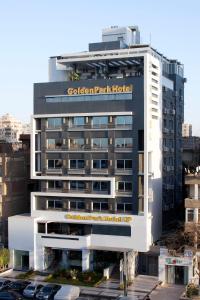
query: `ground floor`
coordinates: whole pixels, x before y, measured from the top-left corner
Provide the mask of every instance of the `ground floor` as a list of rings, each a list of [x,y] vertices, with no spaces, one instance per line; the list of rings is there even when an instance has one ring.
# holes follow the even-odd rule
[[[62,249],[58,248],[44,247],[44,253],[42,265],[43,265],[42,271],[50,270],[54,270],[60,268],[77,268],[83,271],[90,270],[97,270],[104,269],[111,265],[120,265],[120,261],[123,257],[123,253],[119,252],[83,249],[78,250],[70,249]],[[32,268],[36,269],[31,264],[34,263],[32,255],[34,255],[32,252],[19,250],[12,250],[12,264],[14,269],[20,270],[24,270]]]

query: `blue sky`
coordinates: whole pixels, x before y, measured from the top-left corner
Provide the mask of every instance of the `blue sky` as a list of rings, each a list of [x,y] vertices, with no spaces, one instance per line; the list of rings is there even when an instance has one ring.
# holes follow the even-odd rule
[[[97,42],[101,40],[101,29],[113,25],[139,25],[143,42],[149,42],[151,37],[151,45],[168,57],[179,59],[185,66],[185,76],[188,80],[185,90],[185,121],[193,123],[193,133],[200,136],[199,106],[200,62],[199,58],[200,48],[200,0],[170,0],[166,1],[154,0],[125,0],[121,1],[113,0],[73,0],[7,0],[1,1],[0,9],[0,115],[9,112],[23,121],[29,121],[32,112],[33,92],[33,82],[46,82],[48,78],[48,57],[54,55],[70,52],[86,50],[89,42]]]

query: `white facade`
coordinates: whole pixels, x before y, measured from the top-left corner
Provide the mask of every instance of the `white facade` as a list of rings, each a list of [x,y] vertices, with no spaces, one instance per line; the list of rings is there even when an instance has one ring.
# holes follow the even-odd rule
[[[182,136],[185,137],[191,137],[192,135],[192,124],[183,123],[182,126]]]

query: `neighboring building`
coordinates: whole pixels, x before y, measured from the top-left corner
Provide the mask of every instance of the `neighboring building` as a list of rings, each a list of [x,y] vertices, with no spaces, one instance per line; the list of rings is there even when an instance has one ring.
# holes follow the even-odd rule
[[[194,136],[190,136],[192,137],[183,137],[182,142],[183,154],[182,152],[183,162],[184,167],[192,172],[194,172],[196,171],[196,167],[200,165],[200,137]]]
[[[165,225],[174,209],[182,202],[182,166],[181,147],[183,112],[184,87],[183,66],[176,60],[168,59],[148,45],[139,44],[139,33],[137,27],[115,28],[103,30],[103,42],[89,44],[89,51],[52,57],[49,61],[49,82],[34,84],[34,113],[32,123],[31,178],[40,181],[40,190],[31,194],[31,216],[22,215],[9,218],[9,245],[12,255],[12,267],[22,268],[28,264],[30,268],[44,270],[56,265],[69,266],[80,266],[84,270],[95,268],[99,263],[117,261],[123,251],[130,251],[132,259],[131,271],[134,275],[135,267],[134,261],[138,254],[143,257],[143,266],[139,271],[148,274],[158,275],[158,257],[144,258],[153,242],[159,238],[162,230],[162,213]]]
[[[192,124],[188,124],[184,123],[182,125],[182,136],[185,137],[191,137],[192,135]]]
[[[0,145],[0,244],[4,246],[8,246],[8,217],[14,215],[30,211],[30,174],[30,136],[26,136],[22,135],[21,138],[21,143],[14,143],[16,144],[2,142]]]
[[[20,134],[30,134],[30,125],[28,124],[24,124],[9,114],[3,115],[5,116],[0,117],[0,140],[3,140],[9,143],[15,143],[19,141]]]

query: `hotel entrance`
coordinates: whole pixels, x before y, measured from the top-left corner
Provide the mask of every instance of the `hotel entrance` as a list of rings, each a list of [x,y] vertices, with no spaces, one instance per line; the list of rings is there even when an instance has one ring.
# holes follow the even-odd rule
[[[178,266],[166,265],[166,282],[170,284],[180,284],[184,285],[188,283],[188,267],[186,266]]]

